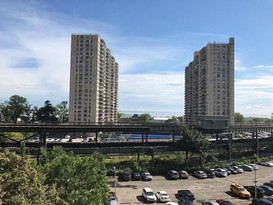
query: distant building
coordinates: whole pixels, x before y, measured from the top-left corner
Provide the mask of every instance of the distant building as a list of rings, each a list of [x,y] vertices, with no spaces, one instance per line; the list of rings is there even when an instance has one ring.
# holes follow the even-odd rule
[[[69,110],[69,123],[101,124],[110,123],[115,123],[117,119],[118,91],[118,70],[119,66],[115,59],[111,54],[110,50],[106,45],[105,41],[98,35],[86,34],[81,35],[72,35],[71,44],[71,53],[70,76]]]
[[[234,122],[234,38],[230,38],[228,43],[209,43],[199,51],[194,52],[194,59],[185,69],[185,123],[191,127],[199,127],[201,121],[204,127],[208,122],[212,124],[217,121],[221,121],[225,124],[232,123]],[[217,123],[215,124],[222,125],[222,123]]]
[[[167,117],[153,117],[152,120],[153,123],[164,123],[171,118]]]

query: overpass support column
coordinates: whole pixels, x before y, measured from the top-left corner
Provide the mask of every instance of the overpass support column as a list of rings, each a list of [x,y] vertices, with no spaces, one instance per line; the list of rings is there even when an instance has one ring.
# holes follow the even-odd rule
[[[40,146],[42,147],[46,147],[46,132],[41,132],[40,135],[39,139],[40,141]]]
[[[95,140],[96,145],[98,142],[98,132],[95,132],[96,135]]]

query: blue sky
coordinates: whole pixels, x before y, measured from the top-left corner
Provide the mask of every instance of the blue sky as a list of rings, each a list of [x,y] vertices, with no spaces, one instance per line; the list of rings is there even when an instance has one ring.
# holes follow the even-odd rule
[[[148,113],[159,116],[184,114],[184,69],[193,58],[193,52],[199,50],[209,42],[228,42],[229,37],[235,37],[235,111],[241,113],[245,116],[270,117],[273,110],[273,59],[272,55],[273,41],[273,0],[255,0],[194,0],[190,1],[182,0],[88,0],[65,0],[61,1],[51,0],[0,0],[0,102],[6,101],[11,96],[16,94],[27,98],[30,104],[41,106],[48,99],[54,105],[68,99],[69,92],[70,46],[71,34],[99,34],[104,40],[119,64],[119,112]]]

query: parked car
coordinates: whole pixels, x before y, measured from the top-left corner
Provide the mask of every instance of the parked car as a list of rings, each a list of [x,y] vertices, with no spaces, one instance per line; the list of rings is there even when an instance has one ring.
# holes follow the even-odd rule
[[[174,202],[169,202],[165,203],[165,205],[180,205],[178,203]]]
[[[240,168],[241,168],[245,171],[252,171],[255,169],[249,165],[245,164],[243,165],[241,165]]]
[[[272,203],[269,199],[263,198],[254,198],[253,200],[252,198],[252,203],[249,205],[273,205],[273,201]]]
[[[259,166],[255,164],[250,164],[251,168],[252,166],[254,170],[258,170],[259,168]]]
[[[227,200],[222,199],[219,199],[215,201],[220,205],[235,205],[233,203]]]
[[[237,170],[232,167],[228,167],[227,170],[229,170],[231,174],[237,174],[239,172]]]
[[[195,199],[195,197],[193,193],[189,190],[178,190],[178,192],[177,192],[180,197],[186,197],[192,201],[196,200]]]
[[[207,174],[203,171],[194,171],[193,174],[193,176],[200,179],[204,179],[207,178]]]
[[[181,197],[179,202],[177,203],[180,205],[194,205],[192,201],[186,197]]]
[[[122,176],[123,181],[130,181],[131,179],[131,173],[127,172],[124,172]]]
[[[117,196],[115,192],[110,192],[110,196],[111,200],[117,200],[118,202],[118,200]]]
[[[244,172],[245,171],[241,168],[237,166],[233,166],[232,168],[237,171],[238,174],[240,174]]]
[[[140,173],[136,172],[133,172],[131,176],[131,179],[134,180],[141,180],[141,176]]]
[[[255,197],[255,193],[256,191],[256,195],[258,198],[262,198],[265,194],[265,191],[261,188],[258,186],[244,186],[249,193],[250,193],[252,197]]]
[[[262,185],[268,186],[272,188],[273,188],[273,183],[269,182],[266,182]]]
[[[262,160],[263,161],[259,161],[258,164],[264,166],[273,167],[273,163],[268,161]]]
[[[149,172],[145,172],[141,174],[141,176],[142,180],[147,181],[151,181],[152,180],[152,176]]]
[[[266,199],[271,200],[269,201],[273,202],[273,196],[268,196],[270,197],[266,197]]]
[[[225,172],[226,170],[228,177],[231,173],[231,171],[226,168],[222,168]]]
[[[224,169],[220,168],[217,168],[214,170],[215,176],[220,177],[226,177],[228,174],[227,173]]]
[[[230,186],[230,191],[234,193],[241,198],[250,198],[251,196],[251,194],[241,185],[234,183],[233,182]]]
[[[214,200],[206,200],[202,202],[202,205],[220,205]]]
[[[263,186],[259,186],[265,191],[265,195],[270,196],[272,196],[273,194],[273,188],[265,185],[261,185]]]
[[[166,191],[158,191],[157,193],[156,191],[156,196],[158,201],[161,202],[169,202],[170,200],[170,198]]]
[[[178,173],[180,178],[183,179],[187,179],[189,176],[188,172],[184,170],[179,170]]]
[[[110,196],[111,196],[109,205],[118,205],[118,199],[115,192],[110,192]]]
[[[157,199],[155,194],[151,188],[143,188],[142,193],[142,195],[145,200],[145,201],[150,202],[156,202]]]
[[[180,178],[178,172],[175,170],[169,170],[167,173],[167,178],[171,180],[175,180]]]
[[[214,170],[205,170],[205,174],[206,173],[208,178],[214,178],[215,176]]]

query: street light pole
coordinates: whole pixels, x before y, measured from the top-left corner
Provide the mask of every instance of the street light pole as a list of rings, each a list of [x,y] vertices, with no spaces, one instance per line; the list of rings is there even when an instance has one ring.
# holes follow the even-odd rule
[[[115,198],[116,196],[116,168],[114,166],[114,182],[115,194]]]
[[[256,169],[254,169],[254,177],[255,191],[255,200],[257,197],[257,192],[256,187],[258,180],[257,182]]]

